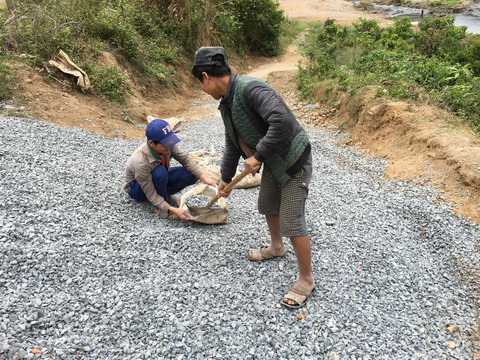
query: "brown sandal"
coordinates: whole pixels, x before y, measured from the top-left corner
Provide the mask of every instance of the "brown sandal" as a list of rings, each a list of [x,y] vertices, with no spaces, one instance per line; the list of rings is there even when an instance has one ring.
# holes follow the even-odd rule
[[[281,255],[274,255],[268,250],[268,246],[265,246],[259,249],[249,250],[251,251],[247,252],[247,257],[252,261],[262,261],[271,259],[275,257],[281,257],[285,256],[285,252]]]
[[[291,286],[290,291],[296,293],[294,294],[288,294],[288,293],[282,298],[281,303],[284,306],[293,309],[297,309],[303,307],[306,303],[315,290],[315,286],[314,288],[310,290],[296,283]],[[286,299],[292,300],[297,303],[296,304],[292,304],[286,303],[284,300]],[[299,296],[306,296],[306,298],[302,300]]]

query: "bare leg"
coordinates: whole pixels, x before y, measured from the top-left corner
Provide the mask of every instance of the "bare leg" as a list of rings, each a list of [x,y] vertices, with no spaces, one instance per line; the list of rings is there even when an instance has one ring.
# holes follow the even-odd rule
[[[282,237],[280,231],[280,219],[278,214],[267,214],[266,219],[268,226],[271,238],[271,243],[270,250],[275,254],[284,252],[284,246]]]
[[[271,245],[267,249],[272,255],[276,256],[280,256],[284,254],[284,246],[282,237],[280,231],[280,219],[278,214],[266,214],[266,219],[270,234],[271,240]],[[250,256],[252,256],[253,249],[249,253]]]
[[[315,287],[315,283],[311,269],[311,254],[310,237],[307,235],[303,236],[298,236],[290,238],[296,254],[299,270],[299,277],[297,281],[298,284],[308,289],[312,289]],[[296,304],[293,300],[287,299],[282,300],[289,304],[294,305]],[[306,298],[306,296],[302,296],[298,294],[302,300]],[[290,291],[289,294],[296,294]]]

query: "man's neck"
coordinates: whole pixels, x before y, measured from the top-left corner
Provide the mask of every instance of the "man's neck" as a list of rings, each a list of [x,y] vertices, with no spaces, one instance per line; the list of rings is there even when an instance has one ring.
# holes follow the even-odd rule
[[[218,80],[218,85],[221,91],[222,97],[223,97],[226,95],[228,87],[230,81],[231,75],[228,75],[223,77],[217,78]]]

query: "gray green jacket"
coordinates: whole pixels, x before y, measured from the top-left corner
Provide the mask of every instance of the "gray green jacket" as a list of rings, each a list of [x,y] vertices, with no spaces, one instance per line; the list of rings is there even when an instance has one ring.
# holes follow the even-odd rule
[[[237,143],[237,136],[241,137],[250,148],[255,149],[255,158],[263,162],[269,169],[280,184],[284,184],[300,170],[310,155],[311,147],[307,134],[278,93],[267,84],[258,79],[233,73],[232,72],[226,94],[223,98],[219,106],[226,131],[226,144],[221,169],[222,181],[229,182],[235,174],[240,156],[247,158]]]

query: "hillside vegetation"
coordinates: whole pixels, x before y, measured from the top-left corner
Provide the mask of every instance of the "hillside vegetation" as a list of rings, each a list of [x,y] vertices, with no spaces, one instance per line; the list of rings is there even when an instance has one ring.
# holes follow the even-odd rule
[[[0,54],[0,99],[8,97],[16,70],[10,65],[13,59],[27,59],[31,64],[43,65],[61,50],[67,53],[75,63],[89,74],[95,92],[115,102],[122,102],[129,87],[119,67],[104,65],[96,60],[103,51],[122,55],[150,85],[173,85],[178,81],[177,70],[181,65],[191,63],[195,49],[204,45],[225,45],[232,55],[240,57],[250,53],[268,56],[276,55],[282,51],[282,34],[288,23],[274,0],[238,0],[234,1],[212,0],[12,0],[14,7],[0,10],[0,39],[2,43]]]
[[[308,63],[301,68],[298,81],[302,94],[305,98],[316,98],[320,92],[324,96],[330,96],[335,92],[346,92],[353,96],[361,88],[367,86],[375,86],[377,96],[411,100],[440,106],[461,117],[468,124],[480,132],[480,36],[466,33],[466,27],[454,27],[454,17],[424,18],[415,28],[407,18],[397,18],[392,26],[381,28],[377,22],[362,19],[351,26],[337,25],[334,20],[329,20],[324,23],[312,26],[303,43],[303,49],[308,59]]]

